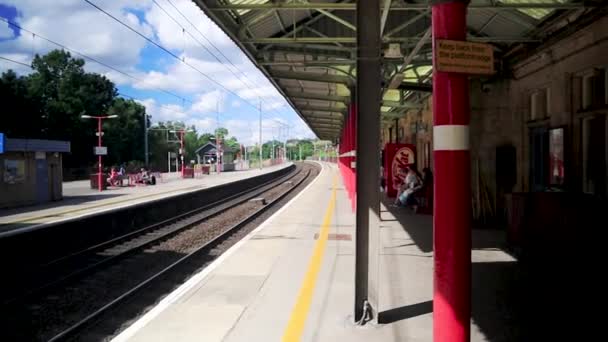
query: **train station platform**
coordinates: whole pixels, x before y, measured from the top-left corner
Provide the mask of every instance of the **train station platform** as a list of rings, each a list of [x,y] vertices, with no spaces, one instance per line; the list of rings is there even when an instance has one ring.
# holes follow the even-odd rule
[[[432,251],[432,218],[428,215],[419,215],[383,204],[380,238],[379,279],[379,300],[380,322],[374,320],[361,327],[353,323],[355,254],[355,216],[335,164],[324,163],[322,172],[311,184],[279,211],[221,256],[208,267],[191,278],[118,335],[113,341],[382,341],[432,341],[433,256]],[[501,235],[495,231],[475,231],[472,253],[474,277],[478,277],[479,295],[475,297],[471,341],[512,341],[508,313],[504,313],[499,287],[503,284],[507,269],[515,264],[514,258],[500,249]]]
[[[163,181],[158,181],[156,185],[123,187],[113,187],[101,192],[90,188],[89,181],[63,182],[63,189],[64,199],[60,201],[31,206],[9,209],[0,209],[0,236],[11,234],[24,230],[37,229],[44,225],[85,216],[101,212],[134,205],[148,201],[175,196],[186,193],[260,175],[287,167],[292,163],[287,163],[279,165],[243,171],[235,171],[206,175],[200,178],[183,179],[177,174],[163,174]]]

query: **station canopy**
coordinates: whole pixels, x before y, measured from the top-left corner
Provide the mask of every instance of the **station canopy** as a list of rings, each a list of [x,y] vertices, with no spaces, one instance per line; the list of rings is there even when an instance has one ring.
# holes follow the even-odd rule
[[[339,137],[349,104],[352,100],[351,91],[355,85],[356,69],[356,1],[307,0],[193,0],[243,51],[262,71],[319,138],[334,141]],[[382,120],[387,123],[411,110],[422,109],[426,98],[431,94],[432,86],[431,13],[429,1],[381,0],[381,23],[383,58],[383,91],[381,107]],[[538,46],[569,22],[592,11],[601,4],[602,0],[588,1],[551,0],[472,0],[469,5],[467,24],[469,41],[493,44],[498,76],[505,67],[502,63],[515,53]]]

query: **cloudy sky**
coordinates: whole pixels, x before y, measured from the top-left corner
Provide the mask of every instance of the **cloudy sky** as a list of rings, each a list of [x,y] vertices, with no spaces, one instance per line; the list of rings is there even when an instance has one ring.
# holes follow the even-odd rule
[[[165,51],[127,28],[83,0],[0,0],[0,17],[19,25],[22,30],[0,20],[0,56],[29,65],[35,54],[43,54],[58,47],[45,38],[99,61],[102,65],[87,59],[86,69],[106,75],[115,82],[121,95],[134,98],[145,106],[153,121],[179,120],[196,126],[199,132],[211,132],[216,127],[219,107],[219,125],[225,127],[241,141],[249,145],[258,142],[259,118],[258,107],[261,101],[263,112],[263,140],[286,137],[288,125],[290,138],[314,137],[314,135],[269,82],[255,67],[232,41],[190,0],[88,0],[167,50]],[[0,72],[12,69],[22,74],[31,72],[26,66],[0,59]]]

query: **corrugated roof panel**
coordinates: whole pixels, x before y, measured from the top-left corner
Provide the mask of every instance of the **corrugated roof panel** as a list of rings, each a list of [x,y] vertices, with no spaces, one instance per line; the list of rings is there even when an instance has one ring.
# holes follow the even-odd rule
[[[469,11],[467,18],[467,26],[468,26],[477,32],[478,31],[484,27],[488,21],[493,20],[492,18],[496,13],[496,11],[488,10],[477,10],[475,11]]]
[[[297,23],[310,15],[310,11],[298,10],[300,11],[286,10],[276,10],[282,22],[285,26],[288,31],[293,27],[294,21]]]
[[[269,2],[269,0],[231,0],[227,2],[233,4],[261,4]],[[240,15],[242,16],[249,12],[251,12],[251,10],[237,10],[236,12]]]
[[[330,37],[355,37],[356,33],[355,31],[351,29],[329,17],[323,16],[322,18],[310,25],[312,28]],[[333,14],[337,16],[341,19],[353,25],[354,25],[355,19],[354,17],[355,11],[332,11]]]
[[[58,152],[69,153],[71,149],[70,142],[68,141],[49,140],[33,139],[22,139],[6,138],[5,147],[5,151],[21,152],[25,152],[29,151],[34,152]]]
[[[540,20],[548,15],[554,11],[553,9],[526,8],[528,9],[516,9],[519,11],[535,19]],[[568,0],[534,0],[533,3],[554,4],[565,3],[570,1]],[[528,0],[499,0],[502,3],[509,4],[528,3],[532,3]]]
[[[508,13],[498,13],[486,27],[482,33],[489,36],[504,37],[516,37],[525,36],[528,31],[530,30],[530,26],[523,25],[515,20],[514,18],[510,17]],[[512,15],[517,15],[517,13],[512,13]]]
[[[273,15],[269,15],[249,26],[249,31],[257,38],[263,38],[270,37],[276,34],[282,30],[277,18]]]

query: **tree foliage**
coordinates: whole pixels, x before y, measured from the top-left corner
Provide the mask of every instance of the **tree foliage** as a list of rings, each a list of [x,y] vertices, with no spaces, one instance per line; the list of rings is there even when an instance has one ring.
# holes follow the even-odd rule
[[[36,55],[32,62],[32,73],[21,77],[11,70],[4,72],[0,77],[0,100],[5,108],[0,123],[0,130],[10,138],[29,138],[66,140],[71,142],[71,153],[64,157],[64,168],[80,170],[80,176],[86,176],[86,169],[95,164],[93,146],[97,145],[97,120],[83,119],[83,115],[95,116],[118,115],[115,119],[103,120],[103,145],[108,147],[108,154],[104,159],[104,165],[133,164],[142,164],[145,158],[144,145],[145,127],[150,127],[150,121],[144,106],[134,101],[119,97],[115,85],[103,75],[84,71],[85,61],[71,56],[69,52],[61,50],[54,50],[43,56]],[[183,122],[162,122],[148,131],[150,167],[164,172],[167,168],[168,152],[178,152],[179,146],[177,135],[169,131],[182,129],[193,130],[184,135],[186,161],[196,160],[195,150],[209,141],[214,135],[210,133],[198,135],[194,127],[187,127]],[[238,141],[233,137],[224,140],[226,145],[238,148]],[[226,138],[229,132],[224,127],[214,133]],[[71,172],[63,172],[68,178]]]

